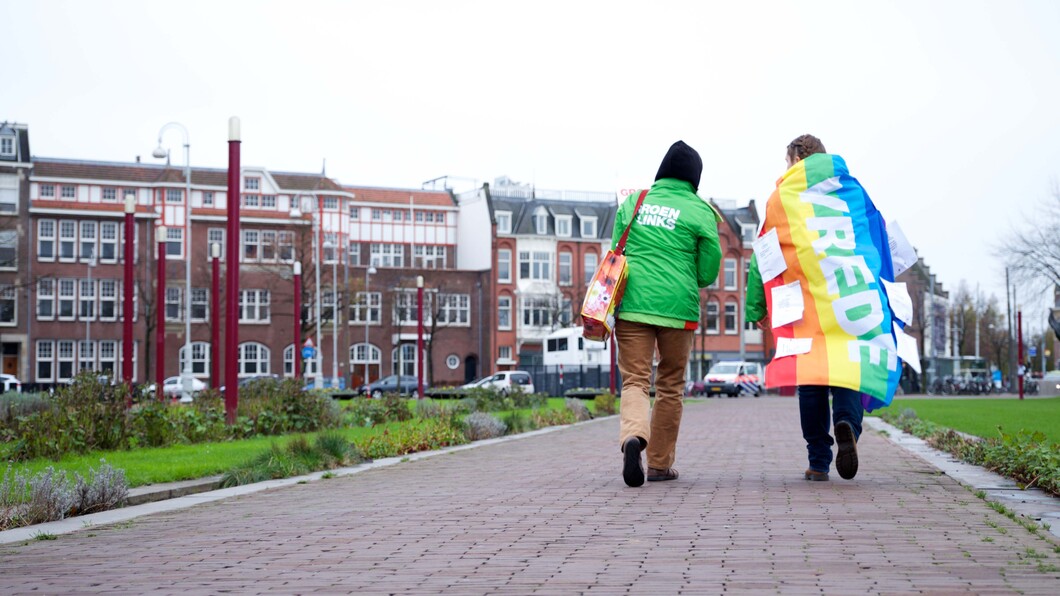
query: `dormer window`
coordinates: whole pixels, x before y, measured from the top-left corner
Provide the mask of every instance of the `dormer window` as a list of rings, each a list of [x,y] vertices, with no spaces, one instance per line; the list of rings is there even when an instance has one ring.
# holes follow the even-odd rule
[[[0,157],[13,157],[15,154],[15,136],[7,134],[0,136]]]
[[[751,245],[754,241],[757,230],[757,226],[752,223],[741,223],[742,238],[745,245]]]
[[[497,211],[495,214],[497,229],[497,233],[507,234],[511,234],[511,212],[507,211]]]
[[[244,190],[251,191],[260,191],[260,178],[247,176],[248,177],[244,177]]]
[[[572,217],[568,215],[560,215],[556,217],[555,223],[556,231],[556,235],[560,237],[571,237],[572,233]]]
[[[541,235],[547,234],[548,216],[547,210],[543,207],[539,207],[534,213],[534,221],[536,234]]]
[[[586,238],[597,238],[597,217],[581,217],[580,225],[581,223],[581,237]]]

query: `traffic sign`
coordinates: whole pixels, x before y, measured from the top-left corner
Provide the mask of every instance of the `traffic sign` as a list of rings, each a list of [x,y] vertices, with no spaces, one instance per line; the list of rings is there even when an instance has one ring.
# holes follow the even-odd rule
[[[315,356],[316,350],[312,345],[307,345],[302,348],[301,354],[303,359],[311,359]],[[311,343],[310,341],[306,343]]]
[[[1037,349],[1036,351],[1036,346],[1029,346],[1029,356],[1031,357],[1035,357],[1036,355]]]

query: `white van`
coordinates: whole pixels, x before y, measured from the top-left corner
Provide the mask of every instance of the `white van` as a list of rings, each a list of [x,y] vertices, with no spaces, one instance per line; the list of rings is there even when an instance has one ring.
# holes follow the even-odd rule
[[[528,372],[522,371],[501,371],[490,377],[477,386],[485,388],[492,388],[497,390],[504,394],[510,393],[514,387],[518,387],[523,393],[532,394],[535,390],[532,378]]]
[[[595,366],[610,366],[610,342],[601,342],[588,340],[583,337],[583,327],[578,326],[559,329],[549,334],[543,341],[543,351],[542,362],[547,366],[555,366],[559,365],[570,366],[590,365]]]

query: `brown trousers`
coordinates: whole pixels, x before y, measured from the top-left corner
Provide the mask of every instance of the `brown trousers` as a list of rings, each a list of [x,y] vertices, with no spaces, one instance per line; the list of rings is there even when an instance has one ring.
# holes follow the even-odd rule
[[[615,330],[619,350],[618,363],[622,378],[620,409],[620,446],[631,437],[639,437],[647,442],[647,463],[650,468],[667,469],[673,465],[682,412],[686,367],[694,335],[694,330],[677,329],[619,320]],[[652,364],[657,345],[659,353],[659,359],[655,382],[657,396],[653,409],[650,404],[649,392],[651,383]]]

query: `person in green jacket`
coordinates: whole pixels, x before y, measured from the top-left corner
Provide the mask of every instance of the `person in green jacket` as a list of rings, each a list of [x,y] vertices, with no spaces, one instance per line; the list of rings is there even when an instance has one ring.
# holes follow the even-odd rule
[[[615,334],[618,345],[618,364],[622,376],[620,438],[623,455],[623,478],[628,486],[641,486],[646,479],[640,452],[647,450],[647,481],[673,480],[679,476],[673,465],[682,412],[685,371],[700,311],[699,288],[708,286],[716,279],[721,258],[716,215],[711,206],[696,194],[702,171],[702,160],[696,151],[681,140],[670,147],[630,229],[626,247],[628,271],[625,293],[618,310]],[[633,194],[619,207],[612,236],[612,249],[632,218],[639,192]],[[655,379],[656,399],[653,409],[649,399],[653,360],[658,349],[659,357]]]

